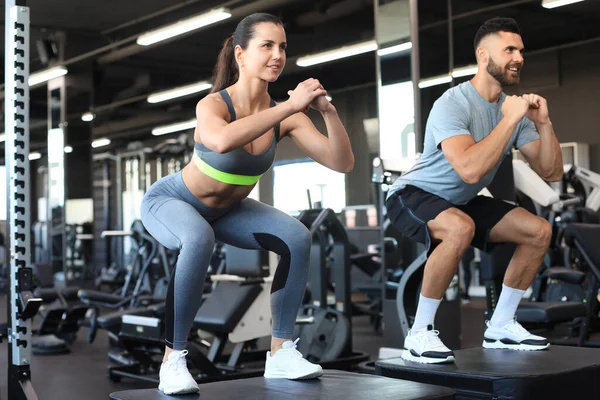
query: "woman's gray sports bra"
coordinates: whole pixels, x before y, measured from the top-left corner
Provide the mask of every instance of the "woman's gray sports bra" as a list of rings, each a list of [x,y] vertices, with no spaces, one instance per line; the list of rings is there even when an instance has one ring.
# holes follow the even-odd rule
[[[196,164],[204,173],[213,178],[225,183],[240,185],[251,185],[257,182],[262,175],[269,170],[273,163],[275,158],[275,151],[280,135],[280,122],[274,126],[274,135],[269,146],[264,152],[257,154],[252,154],[243,148],[238,148],[226,153],[216,153],[209,149],[201,143],[196,142],[193,159]],[[231,122],[236,120],[235,110],[230,97],[227,91],[224,89],[219,92],[228,107]],[[275,102],[271,99],[271,107],[276,106]]]

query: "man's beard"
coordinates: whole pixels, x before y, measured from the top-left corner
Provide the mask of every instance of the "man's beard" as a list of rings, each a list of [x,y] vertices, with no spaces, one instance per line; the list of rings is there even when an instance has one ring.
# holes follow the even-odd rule
[[[502,87],[510,86],[518,84],[520,80],[520,76],[519,73],[515,79],[508,75],[511,72],[506,68],[504,68],[494,62],[490,56],[487,68],[487,72],[495,79],[499,82]]]

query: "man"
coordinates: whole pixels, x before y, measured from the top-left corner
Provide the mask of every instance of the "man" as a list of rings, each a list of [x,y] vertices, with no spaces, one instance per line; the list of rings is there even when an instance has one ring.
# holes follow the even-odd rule
[[[427,121],[423,154],[414,167],[398,178],[389,192],[386,202],[389,217],[396,228],[405,235],[427,245],[429,257],[425,266],[421,293],[414,323],[405,340],[403,358],[422,363],[452,362],[455,354],[442,343],[433,327],[436,311],[464,253],[471,245],[483,251],[490,251],[496,243],[515,243],[517,247],[506,272],[498,304],[484,334],[483,347],[528,350],[545,349],[549,344],[545,338],[531,334],[514,319],[515,311],[524,292],[532,282],[550,243],[551,228],[547,221],[502,200],[477,195],[492,180],[504,157],[510,154],[512,146],[518,148],[532,168],[547,181],[559,181],[563,173],[561,150],[549,118],[546,100],[538,95],[508,96],[503,93],[503,87],[518,84],[523,63],[523,44],[517,23],[510,18],[495,18],[485,22],[478,30],[474,43],[479,72],[473,78],[446,91],[434,104]]]

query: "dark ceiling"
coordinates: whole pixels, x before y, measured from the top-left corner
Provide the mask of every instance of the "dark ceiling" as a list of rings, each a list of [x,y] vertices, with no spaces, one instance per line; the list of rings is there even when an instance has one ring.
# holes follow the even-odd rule
[[[234,29],[243,16],[258,11],[270,12],[281,17],[285,23],[288,45],[288,62],[281,78],[269,88],[274,99],[284,99],[286,92],[308,77],[316,77],[332,92],[355,86],[375,84],[376,58],[373,52],[308,68],[298,68],[294,60],[302,55],[374,38],[375,17],[373,0],[232,0],[227,2],[214,0],[144,0],[139,2],[108,0],[27,0],[31,17],[31,72],[45,68],[36,49],[37,41],[43,39],[54,40],[61,31],[65,38],[63,61],[67,63],[69,141],[76,142],[80,137],[89,142],[90,130],[92,138],[107,137],[114,139],[114,144],[150,137],[150,130],[157,125],[193,118],[194,106],[203,93],[157,104],[149,104],[146,99],[147,94],[210,78],[222,42]],[[550,10],[541,7],[541,0],[501,1],[497,0],[451,0],[453,52],[455,65],[473,64],[472,38],[483,20],[496,16],[512,16],[520,23],[525,44],[530,52],[600,36],[600,1],[590,0]],[[448,0],[420,0],[419,5],[421,75],[426,77],[448,72]],[[136,45],[135,39],[141,33],[224,5],[233,11],[232,18],[169,41],[146,47]],[[44,152],[46,136],[47,93],[46,86],[31,89],[31,149]],[[91,123],[81,121],[80,115],[90,109],[97,109],[97,118]]]

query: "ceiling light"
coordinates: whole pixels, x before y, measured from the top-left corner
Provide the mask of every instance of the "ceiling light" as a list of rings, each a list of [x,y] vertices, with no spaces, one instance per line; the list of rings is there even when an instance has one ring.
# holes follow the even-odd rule
[[[543,0],[541,5],[545,8],[550,9],[558,7],[564,6],[583,1],[584,0]]]
[[[344,46],[340,48],[304,56],[297,59],[296,64],[301,67],[305,67],[328,62],[339,59],[357,55],[376,50],[377,46],[376,41],[372,40],[370,41],[364,42],[352,45]]]
[[[65,146],[64,149],[64,153],[71,153],[73,150],[74,149],[70,146]]]
[[[93,113],[89,112],[82,114],[81,119],[83,120],[81,121],[89,122],[94,120],[95,119],[95,115]]]
[[[206,81],[203,81],[160,92],[154,93],[148,96],[147,101],[150,103],[156,103],[188,95],[206,90],[211,88],[212,84]]]
[[[29,160],[37,160],[41,158],[41,154],[38,152],[31,152],[28,157]]]
[[[452,72],[452,77],[456,78],[461,77],[467,76],[474,75],[477,73],[478,69],[477,65],[472,65],[468,66],[455,69]]]
[[[442,84],[449,83],[453,80],[451,75],[444,75],[442,76],[436,77],[423,80],[420,81],[418,85],[419,88],[425,88],[433,86]]]
[[[95,140],[91,143],[91,145],[94,149],[95,148],[106,146],[110,144],[111,142],[111,140],[107,138],[103,138]]]
[[[54,67],[39,71],[34,73],[30,75],[28,80],[29,86],[34,86],[55,78],[66,75],[68,72],[67,68],[60,66]]]
[[[377,54],[380,56],[383,56],[396,53],[404,52],[410,50],[412,47],[412,42],[408,42],[404,43],[388,47],[377,50]]]
[[[231,13],[225,8],[219,8],[200,15],[185,19],[159,29],[148,32],[139,36],[136,41],[138,45],[146,46],[174,37],[200,28],[226,19],[231,17]]]
[[[152,135],[157,136],[167,134],[184,130],[191,129],[196,127],[196,118],[188,121],[167,125],[157,127],[152,130]]]

